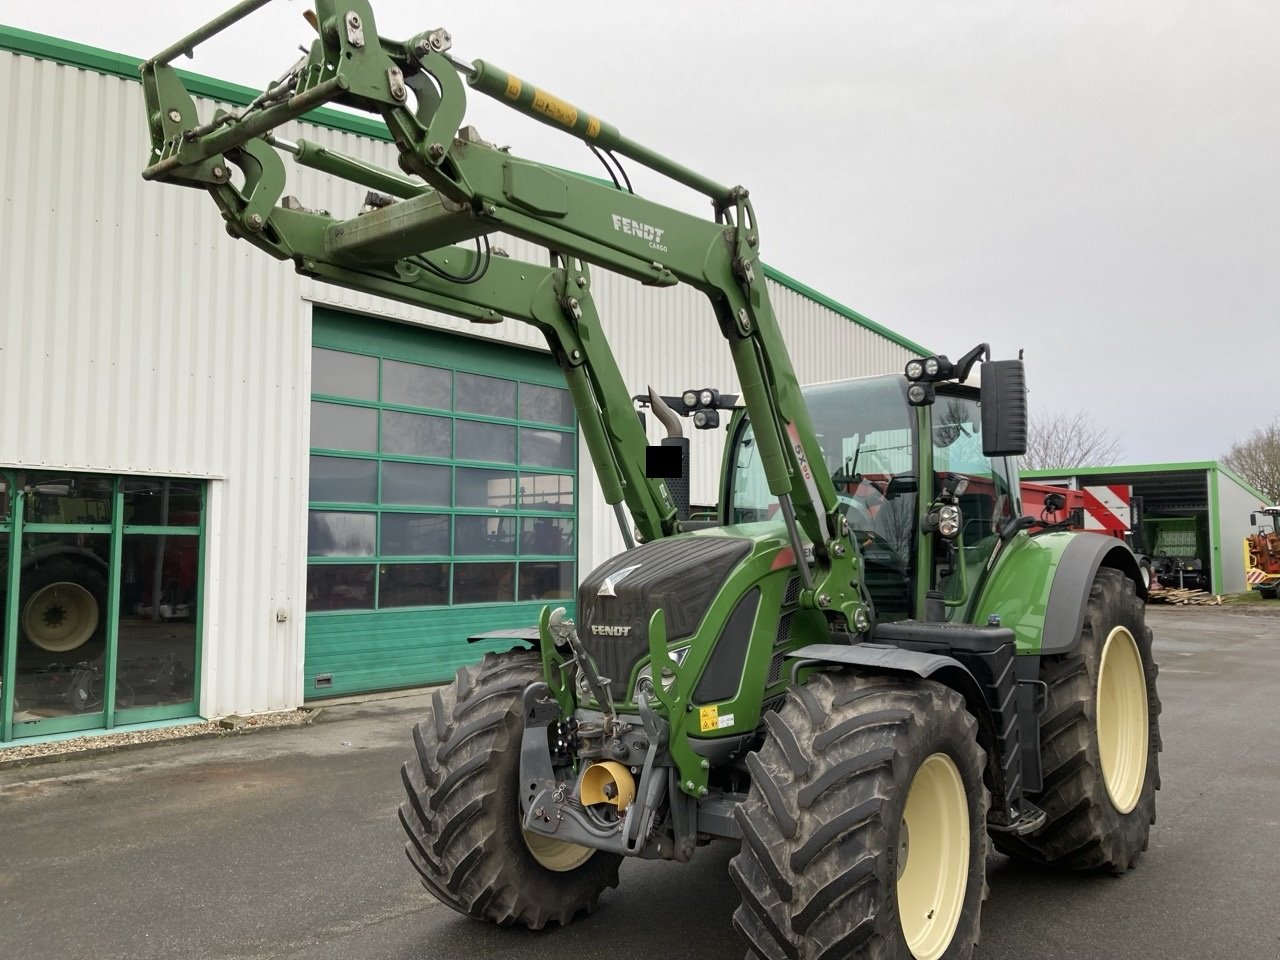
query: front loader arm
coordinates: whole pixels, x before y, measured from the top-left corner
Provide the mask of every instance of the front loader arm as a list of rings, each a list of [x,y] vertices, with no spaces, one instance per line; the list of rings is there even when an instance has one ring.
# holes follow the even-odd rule
[[[755,218],[745,189],[724,187],[652,152],[594,116],[490,64],[455,60],[447,33],[437,28],[400,43],[377,36],[368,0],[316,0],[314,22],[318,35],[306,56],[247,107],[198,124],[193,101],[169,61],[268,1],[247,0],[141,66],[153,152],[142,176],[209,190],[232,232],[316,278],[482,322],[508,317],[538,326],[564,371],[607,503],[625,502],[644,540],[680,530],[666,485],[644,477],[644,435],[589,296],[588,262],[650,285],[690,284],[708,297],[731,351],[771,492],[777,496],[804,582],[802,604],[824,610],[840,632],[864,633],[869,627],[856,547],[850,539],[766,290]],[[463,120],[466,85],[601,149],[614,150],[710,197],[715,219],[701,218],[515,155],[483,141]],[[274,137],[274,128],[328,102],[379,114],[397,144],[402,169],[419,181],[307,143],[292,144]],[[346,221],[306,209],[285,196],[282,152],[293,153],[295,161],[389,194],[398,200]],[[537,266],[483,253],[492,232],[528,239],[550,251],[551,266]],[[229,164],[244,172],[243,185],[234,186]]]

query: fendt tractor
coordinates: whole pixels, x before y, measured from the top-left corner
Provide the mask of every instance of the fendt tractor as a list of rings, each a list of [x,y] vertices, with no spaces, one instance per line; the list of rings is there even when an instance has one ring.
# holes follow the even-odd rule
[[[487,324],[507,317],[537,326],[563,372],[603,496],[615,511],[626,548],[583,579],[573,620],[558,607],[433,693],[402,771],[407,854],[429,893],[459,912],[487,922],[542,928],[593,910],[626,857],[686,861],[715,839],[739,845],[729,870],[742,898],[733,918],[752,956],[766,958],[971,957],[978,937],[988,847],[1064,869],[1124,872],[1146,847],[1158,780],[1158,698],[1139,567],[1123,541],[1059,528],[1021,513],[1015,458],[1025,449],[1026,407],[1022,360],[993,360],[983,344],[958,359],[919,357],[902,374],[800,388],[770,302],[760,255],[760,230],[747,191],[702,176],[626,137],[613,125],[484,60],[461,60],[444,28],[396,41],[379,36],[368,2],[319,0],[307,15],[316,35],[298,62],[245,107],[201,115],[171,61],[267,1],[247,0],[141,66],[152,152],[143,177],[208,191],[231,233],[317,279]],[[705,295],[732,357],[743,406],[730,420],[717,522],[686,520],[665,457],[654,457],[591,297],[593,266],[660,288],[686,283]],[[468,89],[578,138],[604,158],[627,158],[710,199],[710,216],[696,216],[636,196],[626,178],[614,185],[522,158],[463,124]],[[275,130],[329,102],[381,117],[400,155],[396,172]],[[285,194],[287,164],[316,169],[370,191],[359,215],[342,220]],[[527,241],[547,251],[542,264],[497,254],[494,235]],[[679,422],[656,390],[651,412]]]

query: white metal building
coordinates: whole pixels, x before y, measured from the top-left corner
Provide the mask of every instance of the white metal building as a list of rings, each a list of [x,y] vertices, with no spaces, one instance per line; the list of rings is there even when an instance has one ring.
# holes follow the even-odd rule
[[[0,26],[0,232],[7,246],[0,268],[4,314],[0,337],[0,585],[5,604],[0,740],[294,707],[312,697],[439,681],[477,654],[461,641],[476,629],[532,623],[544,601],[571,597],[578,576],[622,547],[612,514],[599,495],[540,334],[513,321],[487,328],[317,283],[225,234],[215,207],[203,192],[146,184],[139,177],[148,149],[135,59]],[[736,393],[732,367],[707,305],[689,289],[655,290],[597,271],[593,291],[629,385],[638,393],[651,381],[664,394],[705,385]],[[899,370],[920,348],[774,270],[769,287],[803,382]],[[280,130],[394,168],[394,150],[369,120],[321,110],[316,123]],[[289,188],[313,206],[351,214],[361,198],[332,194],[330,181],[295,167]],[[253,91],[198,77],[190,87],[210,104],[244,104]],[[714,502],[718,457],[703,457],[693,475],[694,501]],[[425,447],[437,426],[445,447]]]

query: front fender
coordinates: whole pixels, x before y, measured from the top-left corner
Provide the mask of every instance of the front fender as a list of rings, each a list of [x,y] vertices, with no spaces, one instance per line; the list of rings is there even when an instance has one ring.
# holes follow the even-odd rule
[[[1146,596],[1137,559],[1123,541],[1095,533],[1061,531],[1032,537],[1022,533],[1003,551],[984,587],[975,609],[974,623],[985,623],[997,615],[1001,625],[1014,630],[1018,654],[1061,654],[1073,648],[1081,633],[1090,587],[1099,568],[1104,566],[1119,569],[1134,582],[1139,596]]]

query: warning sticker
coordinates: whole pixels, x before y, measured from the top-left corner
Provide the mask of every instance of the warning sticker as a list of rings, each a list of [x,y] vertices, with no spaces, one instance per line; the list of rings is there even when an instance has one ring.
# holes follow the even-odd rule
[[[534,88],[532,105],[533,109],[568,127],[572,127],[576,124],[578,117],[577,109],[566,102],[540,89]]]
[[[595,139],[599,135],[601,128],[601,123],[598,118],[588,115],[587,127],[585,133],[588,138]]]
[[[718,706],[709,706],[701,707],[699,712],[700,728],[701,732],[706,732],[718,729],[719,725]]]
[[[733,713],[719,715],[718,706],[712,706],[700,707],[699,714],[700,732],[706,732],[733,727],[735,718]]]
[[[509,74],[506,81],[505,95],[508,99],[517,100],[520,96],[522,85],[521,80],[513,74]]]

